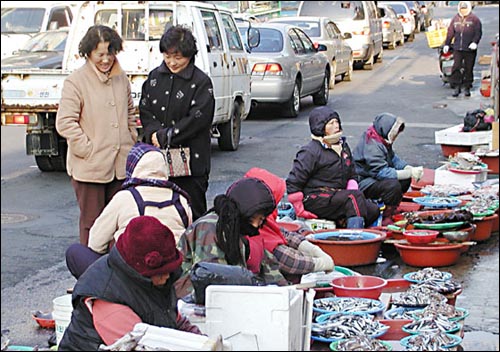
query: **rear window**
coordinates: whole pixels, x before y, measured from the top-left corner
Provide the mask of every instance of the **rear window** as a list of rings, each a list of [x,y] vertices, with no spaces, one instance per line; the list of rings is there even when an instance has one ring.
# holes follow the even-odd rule
[[[349,20],[347,19],[358,20],[362,20],[365,18],[362,1],[303,1],[299,16],[323,16],[328,17],[336,21]]]
[[[401,4],[393,3],[391,3],[389,4],[398,15],[400,14],[404,14],[408,13],[407,7]]]
[[[266,28],[259,28],[260,34],[260,42],[258,46],[252,49],[252,53],[255,52],[278,52],[282,51],[283,47],[283,40],[282,33],[278,30]]]
[[[281,20],[278,22],[294,25],[301,28],[308,36],[313,37],[319,37],[321,33],[320,32],[320,23],[316,21],[307,21],[287,20]]]
[[[1,13],[1,33],[36,33],[41,31],[42,24],[45,12],[45,9],[41,8],[2,8]]]

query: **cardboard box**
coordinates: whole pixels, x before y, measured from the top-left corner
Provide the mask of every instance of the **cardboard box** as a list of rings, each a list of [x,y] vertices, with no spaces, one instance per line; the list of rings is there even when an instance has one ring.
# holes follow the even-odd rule
[[[495,149],[499,149],[499,123],[500,122],[496,121],[492,123],[492,136],[493,134],[492,143],[492,149],[497,150]]]
[[[478,173],[461,173],[455,172],[448,170],[448,165],[443,165],[435,170],[435,177],[434,184],[459,185],[468,186],[472,186],[472,183],[477,182],[482,182],[486,180],[488,175],[487,169]]]

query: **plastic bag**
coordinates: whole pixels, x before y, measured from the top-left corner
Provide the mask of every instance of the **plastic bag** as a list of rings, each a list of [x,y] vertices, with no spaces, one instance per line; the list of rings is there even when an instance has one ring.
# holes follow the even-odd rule
[[[227,265],[215,263],[203,262],[199,262],[194,265],[190,273],[190,277],[194,290],[193,297],[196,304],[205,305],[205,290],[208,285],[231,285],[254,286],[258,286],[262,284],[258,278],[253,273],[247,269],[239,266]]]

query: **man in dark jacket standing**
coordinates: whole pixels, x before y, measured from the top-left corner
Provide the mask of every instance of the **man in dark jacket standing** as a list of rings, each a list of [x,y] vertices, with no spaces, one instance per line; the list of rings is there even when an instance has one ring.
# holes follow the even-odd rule
[[[473,80],[473,68],[475,63],[477,52],[477,47],[482,36],[482,24],[478,17],[472,13],[472,6],[470,1],[460,1],[458,5],[458,13],[452,19],[448,28],[447,36],[443,50],[444,54],[449,51],[450,46],[453,46],[453,56],[454,62],[450,79],[450,85],[455,88],[453,97],[458,97],[461,92],[461,88],[464,87],[464,94],[467,98],[471,95],[470,90]]]

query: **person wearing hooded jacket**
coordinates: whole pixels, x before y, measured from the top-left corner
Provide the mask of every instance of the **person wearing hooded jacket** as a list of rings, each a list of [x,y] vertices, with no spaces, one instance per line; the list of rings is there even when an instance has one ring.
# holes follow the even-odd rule
[[[314,108],[309,117],[309,124],[312,135],[312,140],[298,151],[293,162],[293,166],[286,180],[288,199],[294,207],[298,217],[327,219],[341,223],[345,222],[345,228],[363,228],[372,224],[378,217],[380,213],[378,205],[370,200],[366,199],[362,191],[358,190],[355,171],[350,148],[345,137],[343,137],[340,116],[328,106]]]
[[[299,233],[288,231],[283,228],[277,223],[278,210],[276,207],[273,212],[267,216],[266,220],[259,232],[259,236],[248,237],[248,241],[250,246],[250,255],[247,261],[248,269],[255,273],[258,273],[260,261],[264,255],[264,249],[273,254],[278,262],[281,273],[290,281],[295,282],[300,282],[301,275],[319,271],[330,271],[334,269],[334,263],[332,257],[326,253],[318,246],[306,240],[305,236]],[[264,169],[253,167],[243,176],[248,177],[254,177],[261,180],[269,187],[273,194],[276,204],[279,204],[285,194],[286,186],[285,180],[270,172]]]
[[[413,167],[399,157],[393,149],[393,145],[397,137],[405,129],[405,123],[403,119],[392,114],[388,113],[381,113],[375,117],[372,125],[364,132],[355,148],[353,152],[353,156],[357,173],[359,178],[359,187],[364,193],[367,198],[382,200],[385,205],[383,225],[387,225],[391,221],[390,217],[392,216],[402,199],[402,195],[409,189],[411,183],[411,179],[414,178],[418,181],[423,175],[423,166]]]
[[[164,155],[159,148],[140,142],[134,145],[128,155],[126,165],[126,177],[121,189],[111,200],[94,223],[90,230],[88,247],[78,243],[71,245],[66,252],[66,259],[67,267],[76,279],[85,271],[87,267],[101,256],[106,254],[124,231],[128,223],[134,218],[141,215],[149,215],[157,218],[172,231],[177,242],[184,231],[192,222],[192,214],[188,194],[168,179],[168,171]]]
[[[473,81],[473,70],[477,54],[477,48],[482,36],[482,24],[480,20],[476,15],[472,13],[472,5],[470,1],[460,1],[458,4],[458,12],[452,19],[448,27],[446,40],[442,52],[447,53],[452,46],[453,48],[453,63],[451,75],[449,80],[450,86],[454,87],[453,97],[458,97],[461,92],[461,88],[465,89],[463,94],[467,97],[471,95],[470,91]]]
[[[171,230],[154,217],[148,216],[140,216],[131,220],[110,252],[93,263],[77,281],[72,296],[73,311],[69,325],[66,329],[58,347],[58,351],[97,351],[101,345],[112,345],[119,339],[134,329],[135,324],[142,323],[200,334],[198,327],[191,325],[188,319],[180,314],[177,308],[177,299],[173,284],[180,275],[182,259],[182,254],[176,249],[174,236]]]
[[[192,224],[181,237],[178,244],[184,258],[182,265],[183,271],[182,277],[176,283],[176,292],[179,297],[184,297],[195,292],[190,277],[191,269],[199,262],[208,262],[226,265],[234,265],[247,269],[247,261],[250,255],[250,247],[246,236],[258,236],[260,230],[266,219],[277,207],[272,193],[265,183],[256,178],[243,178],[234,182],[227,190],[225,194],[217,195],[214,200],[214,206],[207,213]],[[279,270],[278,264],[272,254],[266,251],[263,257],[257,265],[259,268],[257,277],[267,284],[287,285],[288,283]]]

